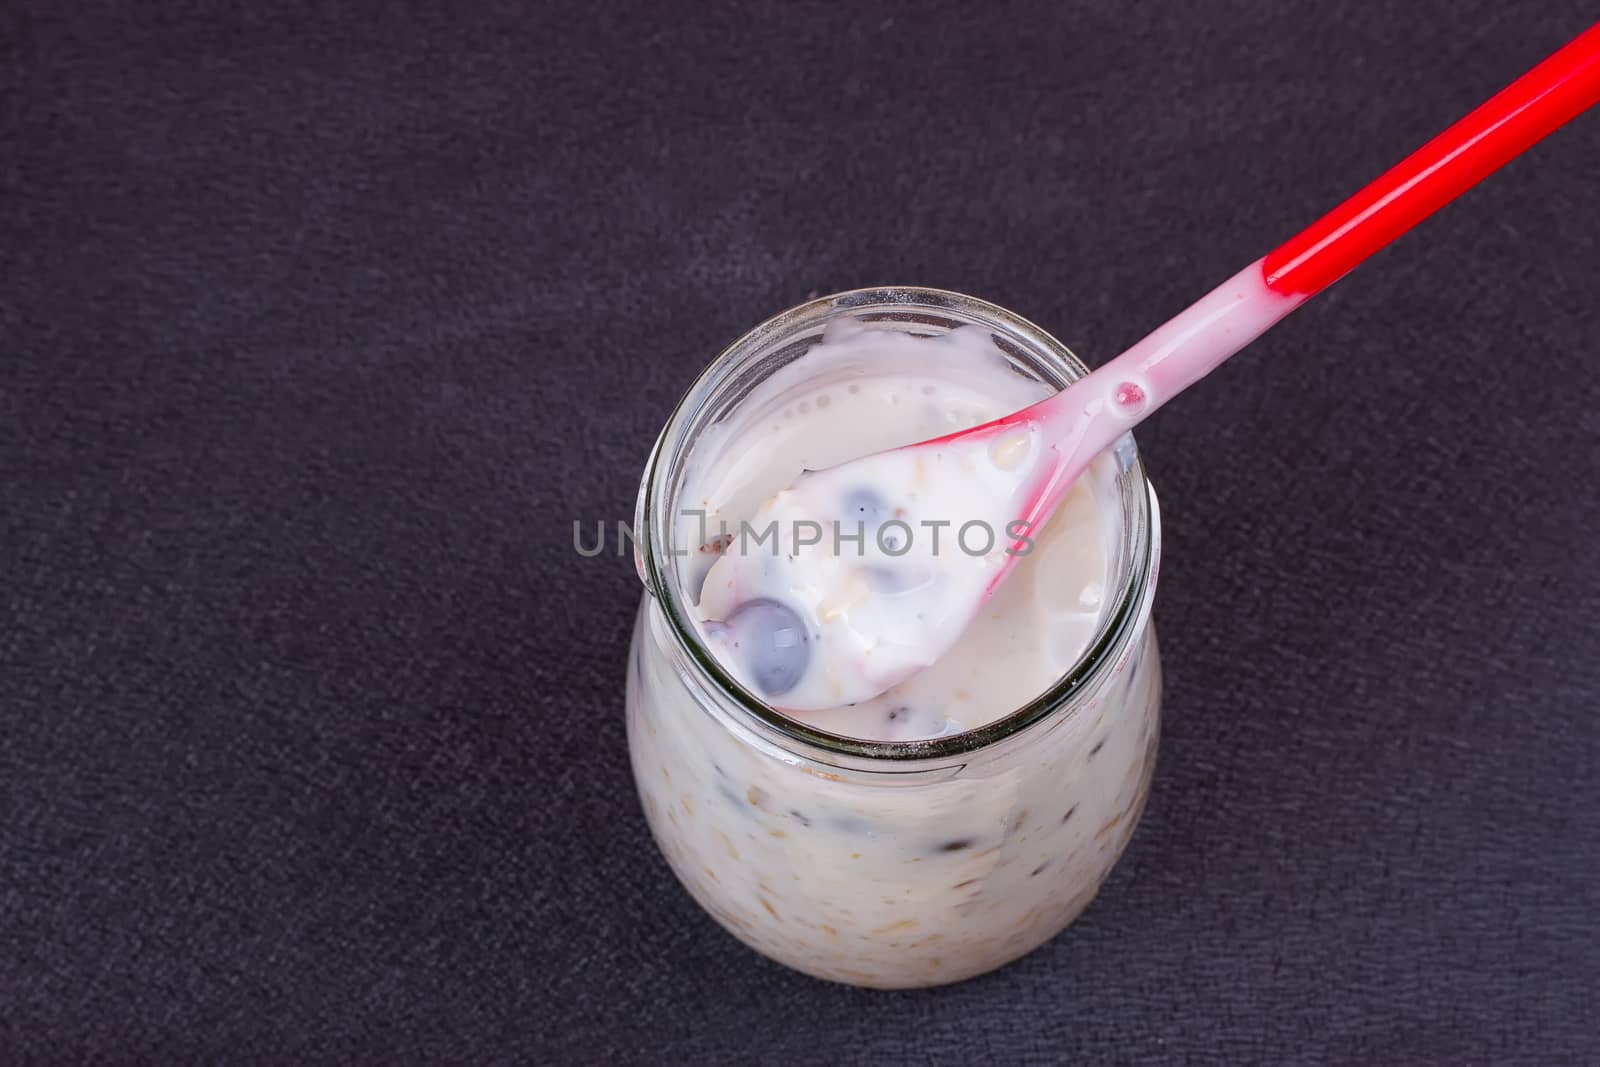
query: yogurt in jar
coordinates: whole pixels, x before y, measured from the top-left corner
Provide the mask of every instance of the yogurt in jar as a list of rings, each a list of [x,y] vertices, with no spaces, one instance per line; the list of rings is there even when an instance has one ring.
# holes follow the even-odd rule
[[[1143,806],[1155,753],[1161,683],[1145,585],[1135,604],[1124,603],[1129,556],[1124,520],[1128,454],[1102,456],[1016,563],[1015,569],[947,654],[878,695],[851,705],[750,719],[738,696],[709,685],[680,647],[685,638],[724,657],[715,629],[731,594],[707,579],[732,539],[761,533],[743,525],[769,497],[807,471],[971,426],[1040,400],[1052,390],[994,344],[1003,330],[971,325],[944,332],[899,319],[862,324],[839,317],[805,354],[764,377],[685,448],[666,527],[683,553],[666,568],[690,633],[680,633],[648,595],[637,622],[627,693],[630,751],[646,817],[673,870],[702,905],[737,937],[773,958],[818,977],[877,987],[931,986],[972,976],[1016,958],[1055,934],[1086,906],[1120,854]],[[982,744],[961,744],[1053,691],[1098,641],[1103,655],[1074,694],[1059,694],[1030,726]],[[870,744],[829,746],[800,731],[786,736],[784,723]],[[1142,565],[1153,578],[1154,547]],[[951,743],[966,750],[941,758]]]

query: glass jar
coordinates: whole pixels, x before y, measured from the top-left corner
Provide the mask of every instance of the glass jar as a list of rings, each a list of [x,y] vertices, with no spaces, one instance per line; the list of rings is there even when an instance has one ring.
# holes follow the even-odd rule
[[[911,743],[870,741],[829,734],[790,720],[740,687],[702,645],[672,544],[685,463],[706,430],[731,414],[756,384],[803,354],[840,315],[925,336],[975,324],[985,329],[1016,371],[1057,389],[1088,372],[1070,351],[1040,329],[995,305],[938,289],[894,288],[855,291],[814,300],[761,324],[724,351],[692,385],[663,430],[644,473],[634,527],[636,564],[646,588],[633,635],[626,689],[627,728],[633,770],[648,823],[670,866],[700,905],[740,940],[781,963],[820,978],[878,988],[931,986],[965,979],[1008,963],[1053,937],[1088,905],[1120,856],[1143,810],[1158,743],[1161,667],[1149,616],[1159,559],[1159,512],[1130,435],[1112,449],[1116,529],[1111,588],[1101,602],[1094,638],[1074,666],[1035,699],[971,731]]]

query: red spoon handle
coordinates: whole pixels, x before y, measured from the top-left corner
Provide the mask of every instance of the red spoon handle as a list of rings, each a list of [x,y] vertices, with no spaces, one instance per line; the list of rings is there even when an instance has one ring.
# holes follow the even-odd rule
[[[1279,293],[1309,296],[1325,288],[1527,148],[1600,101],[1600,26],[1599,22],[1326,215],[1270,253],[1262,264],[1267,285]]]

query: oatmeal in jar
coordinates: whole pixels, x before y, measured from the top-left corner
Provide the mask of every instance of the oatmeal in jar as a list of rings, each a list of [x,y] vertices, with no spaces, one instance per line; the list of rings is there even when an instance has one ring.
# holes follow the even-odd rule
[[[1038,400],[1085,371],[1058,342],[999,308],[938,290],[860,291],[814,302],[769,322],[732,346],[693,387],[664,432],[646,473],[635,537],[647,590],[636,625],[626,688],[630,752],[646,817],[674,872],[706,910],[743,942],[788,965],[823,978],[881,988],[942,984],[1000,967],[1055,935],[1087,905],[1119,856],[1140,815],[1154,761],[1161,689],[1159,657],[1148,619],[1159,549],[1157,509],[1129,438],[1096,461],[948,653],[872,698],[823,710],[779,710],[737,679],[787,684],[820,617],[785,621],[769,647],[737,649],[714,632],[724,608],[707,577],[736,538],[770,534],[747,523],[763,501],[808,470],[972,426]],[[893,502],[893,487],[862,487],[862,515],[883,525]],[[894,537],[945,536],[947,552],[964,551],[953,531],[905,528]]]

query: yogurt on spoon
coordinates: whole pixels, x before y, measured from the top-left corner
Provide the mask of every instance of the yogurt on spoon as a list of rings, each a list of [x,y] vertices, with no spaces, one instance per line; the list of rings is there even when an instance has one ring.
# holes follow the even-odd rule
[[[1053,396],[975,426],[800,475],[791,485],[764,501],[710,570],[702,604],[712,646],[743,684],[780,709],[803,710],[858,703],[898,684],[946,654],[1016,563],[1030,551],[1045,522],[1095,458],[1140,421],[1296,308],[1306,297],[1272,290],[1258,260],[1112,361]],[[951,333],[951,343],[988,343],[978,331]]]

